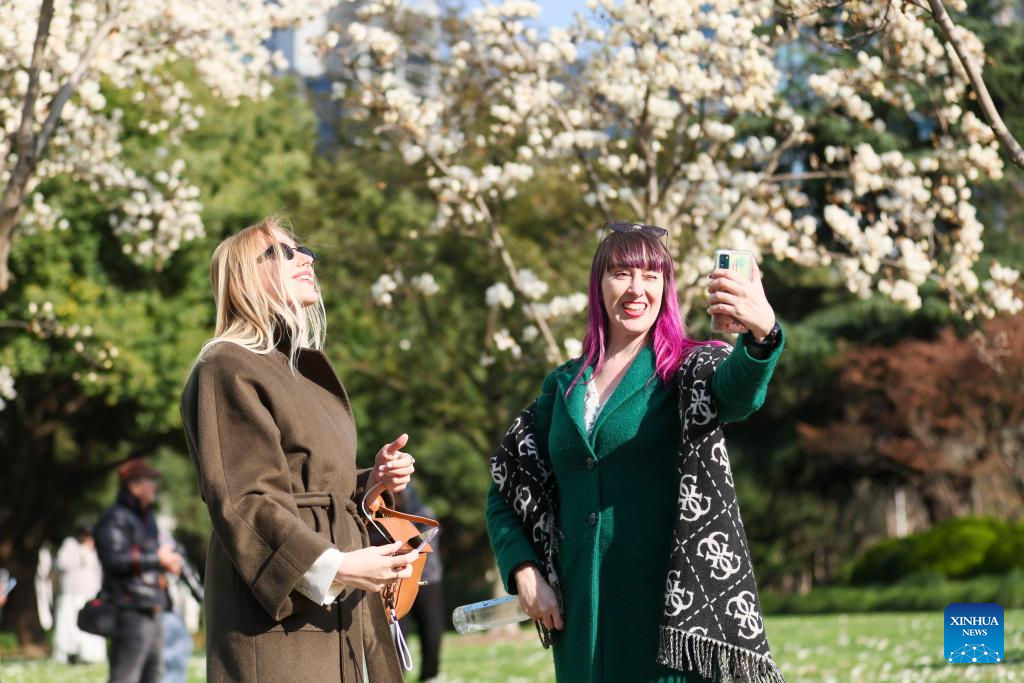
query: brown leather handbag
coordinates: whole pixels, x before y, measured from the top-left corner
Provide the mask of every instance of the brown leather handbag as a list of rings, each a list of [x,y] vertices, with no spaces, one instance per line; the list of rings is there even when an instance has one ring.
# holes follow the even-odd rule
[[[421,532],[413,523],[433,528],[439,527],[439,523],[435,520],[398,511],[387,507],[382,496],[384,485],[378,484],[368,490],[362,501],[362,510],[366,520],[372,544],[379,545],[400,541],[407,542]],[[394,641],[403,667],[409,672],[413,669],[411,654],[402,633],[399,622],[411,609],[419,590],[422,573],[425,566],[427,553],[434,552],[428,542],[419,547],[420,553],[412,565],[413,570],[411,578],[400,579],[384,588],[381,592],[385,610]]]
[[[382,494],[385,487],[381,484],[377,484],[369,490],[363,500],[363,509],[371,535],[371,540],[375,545],[409,540],[421,532],[416,524],[432,528],[439,527],[439,521],[406,513],[386,507]],[[428,542],[420,546],[420,554],[413,563],[413,573],[411,577],[398,580],[381,591],[389,622],[393,622],[404,617],[410,611],[418,592],[427,554],[434,551]]]

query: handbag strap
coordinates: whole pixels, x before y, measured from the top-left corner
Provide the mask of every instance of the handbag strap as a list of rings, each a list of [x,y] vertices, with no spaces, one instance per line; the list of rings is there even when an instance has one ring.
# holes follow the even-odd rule
[[[362,511],[367,520],[372,523],[377,515],[402,519],[415,523],[433,527],[439,526],[439,521],[403,512],[385,506],[382,494],[385,489],[385,483],[379,482],[369,489],[363,497],[361,504]]]
[[[411,653],[407,644],[398,619],[397,614],[389,624],[392,636],[403,668],[407,671],[413,671],[413,663]]]

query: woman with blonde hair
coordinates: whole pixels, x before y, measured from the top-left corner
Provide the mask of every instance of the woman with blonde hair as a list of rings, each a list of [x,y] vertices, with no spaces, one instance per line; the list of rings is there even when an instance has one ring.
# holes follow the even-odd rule
[[[416,551],[400,555],[401,544],[371,547],[357,505],[364,491],[379,483],[392,493],[406,488],[414,469],[412,456],[401,451],[408,439],[405,433],[378,451],[372,469],[356,470],[356,429],[347,393],[322,350],[325,333],[323,302],[313,268],[315,254],[299,243],[278,217],[270,217],[224,240],[214,251],[210,270],[217,312],[215,336],[202,347],[181,398],[181,410],[188,446],[213,523],[206,568],[207,679],[211,681],[396,681],[403,677],[378,591],[390,583],[410,576]]]

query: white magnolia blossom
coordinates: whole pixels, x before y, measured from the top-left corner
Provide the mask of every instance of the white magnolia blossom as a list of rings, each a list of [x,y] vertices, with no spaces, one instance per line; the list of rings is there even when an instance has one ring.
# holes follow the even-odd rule
[[[496,348],[502,352],[509,352],[515,359],[519,359],[522,354],[521,348],[516,341],[507,328],[503,328],[493,334],[493,340]]]
[[[6,407],[6,402],[14,399],[18,396],[15,387],[14,378],[11,369],[7,366],[0,366],[0,412]]]
[[[393,298],[392,293],[397,290],[401,280],[401,273],[397,271],[393,273],[385,273],[379,276],[377,280],[371,286],[371,297],[376,304],[387,307],[391,306],[393,302]]]
[[[427,297],[433,296],[440,291],[440,287],[431,273],[424,273],[410,278],[410,283],[412,287]]]
[[[197,188],[184,178],[184,163],[175,159],[173,149],[160,149],[148,168],[133,166],[123,153],[121,141],[126,134],[162,135],[172,146],[197,126],[206,111],[192,101],[192,92],[165,66],[184,60],[193,65],[200,79],[228,103],[269,95],[271,70],[283,64],[266,46],[273,30],[312,19],[336,3],[329,0],[241,0],[227,3],[210,0],[166,0],[156,3],[145,0],[56,0],[39,78],[40,95],[35,104],[37,129],[47,117],[50,101],[79,65],[90,44],[96,43],[95,55],[62,112],[59,124],[28,188],[31,199],[17,231],[63,228],[59,208],[49,206],[37,188],[50,177],[65,176],[86,185],[101,197],[112,197],[111,221],[127,252],[140,262],[160,265],[182,244],[203,234]],[[39,0],[0,0],[0,189],[9,182],[16,158],[14,143],[20,124],[40,10]],[[134,92],[132,100],[144,113],[144,118],[129,125],[121,108],[110,107],[104,94],[109,87]]]
[[[538,300],[546,294],[549,288],[548,284],[539,279],[532,270],[523,268],[518,271],[518,275],[520,282],[520,286],[525,296],[531,300]]]
[[[579,339],[573,338],[568,338],[564,340],[563,345],[567,355],[571,359],[581,357],[583,350],[583,343]]]
[[[442,45],[426,44],[420,35],[395,42],[379,37],[358,42],[343,46],[348,63],[359,64],[349,95],[354,107],[394,137],[407,163],[422,163],[438,203],[435,229],[486,227],[523,184],[547,169],[578,183],[579,196],[605,217],[627,217],[668,227],[685,312],[701,296],[714,249],[725,245],[809,266],[830,266],[850,290],[864,297],[878,291],[912,309],[920,306],[920,288],[930,281],[937,283],[953,307],[967,317],[1014,312],[1022,306],[1017,271],[990,273],[983,283],[975,272],[984,243],[970,184],[1002,176],[1002,164],[991,128],[964,107],[969,93],[966,77],[928,19],[927,10],[912,3],[846,2],[847,13],[822,14],[820,0],[649,0],[594,0],[573,25],[540,33],[529,24],[540,10],[533,2],[488,3],[467,13],[465,30],[448,34],[436,26]],[[886,120],[899,121],[904,125],[922,125],[917,145],[907,152],[835,140],[823,148],[812,144],[823,118],[844,118],[860,140],[905,136],[905,131],[888,131]],[[543,296],[533,280],[519,277],[526,312],[534,324],[585,308],[585,301],[532,303]],[[839,59],[819,46],[863,29],[851,19],[878,24],[888,10],[888,24],[852,59]],[[409,14],[402,2],[393,0],[374,10],[367,24],[395,36]],[[487,305],[512,306],[513,292],[496,286],[488,290]],[[973,59],[985,63],[981,43],[968,30],[959,31]],[[787,84],[795,78],[804,82],[799,114],[787,98]],[[406,78],[406,65],[426,63],[427,86]],[[828,183],[825,191],[805,191],[813,182]],[[779,8],[791,14],[783,25],[776,20]],[[466,92],[485,106],[466,106]],[[782,75],[782,62],[802,73]]]
[[[586,293],[578,292],[570,295],[561,296],[555,296],[547,303],[538,305],[540,315],[546,319],[556,319],[569,317],[586,311],[588,306],[588,298]]]
[[[508,309],[513,306],[515,299],[513,292],[504,282],[499,282],[489,286],[485,292],[485,300],[488,307],[495,308],[499,306],[503,308]]]

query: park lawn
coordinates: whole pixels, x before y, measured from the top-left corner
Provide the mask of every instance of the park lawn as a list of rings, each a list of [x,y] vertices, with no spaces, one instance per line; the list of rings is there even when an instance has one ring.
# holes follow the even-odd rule
[[[875,614],[768,617],[767,624],[769,639],[784,674],[790,683],[814,682],[855,683],[906,683],[954,681],[1024,681],[1024,609],[1006,612],[1006,662],[996,665],[950,665],[942,657],[943,622],[941,613],[885,613]],[[442,656],[443,673],[437,683],[540,683],[554,681],[550,652],[541,649],[532,626],[511,634],[488,634],[469,636],[446,634]],[[106,666],[76,667],[6,658],[0,662],[0,682],[9,683],[103,683],[106,679]],[[195,656],[190,665],[190,682],[204,680],[203,659]],[[414,637],[410,639],[415,659],[418,655],[418,644]]]

